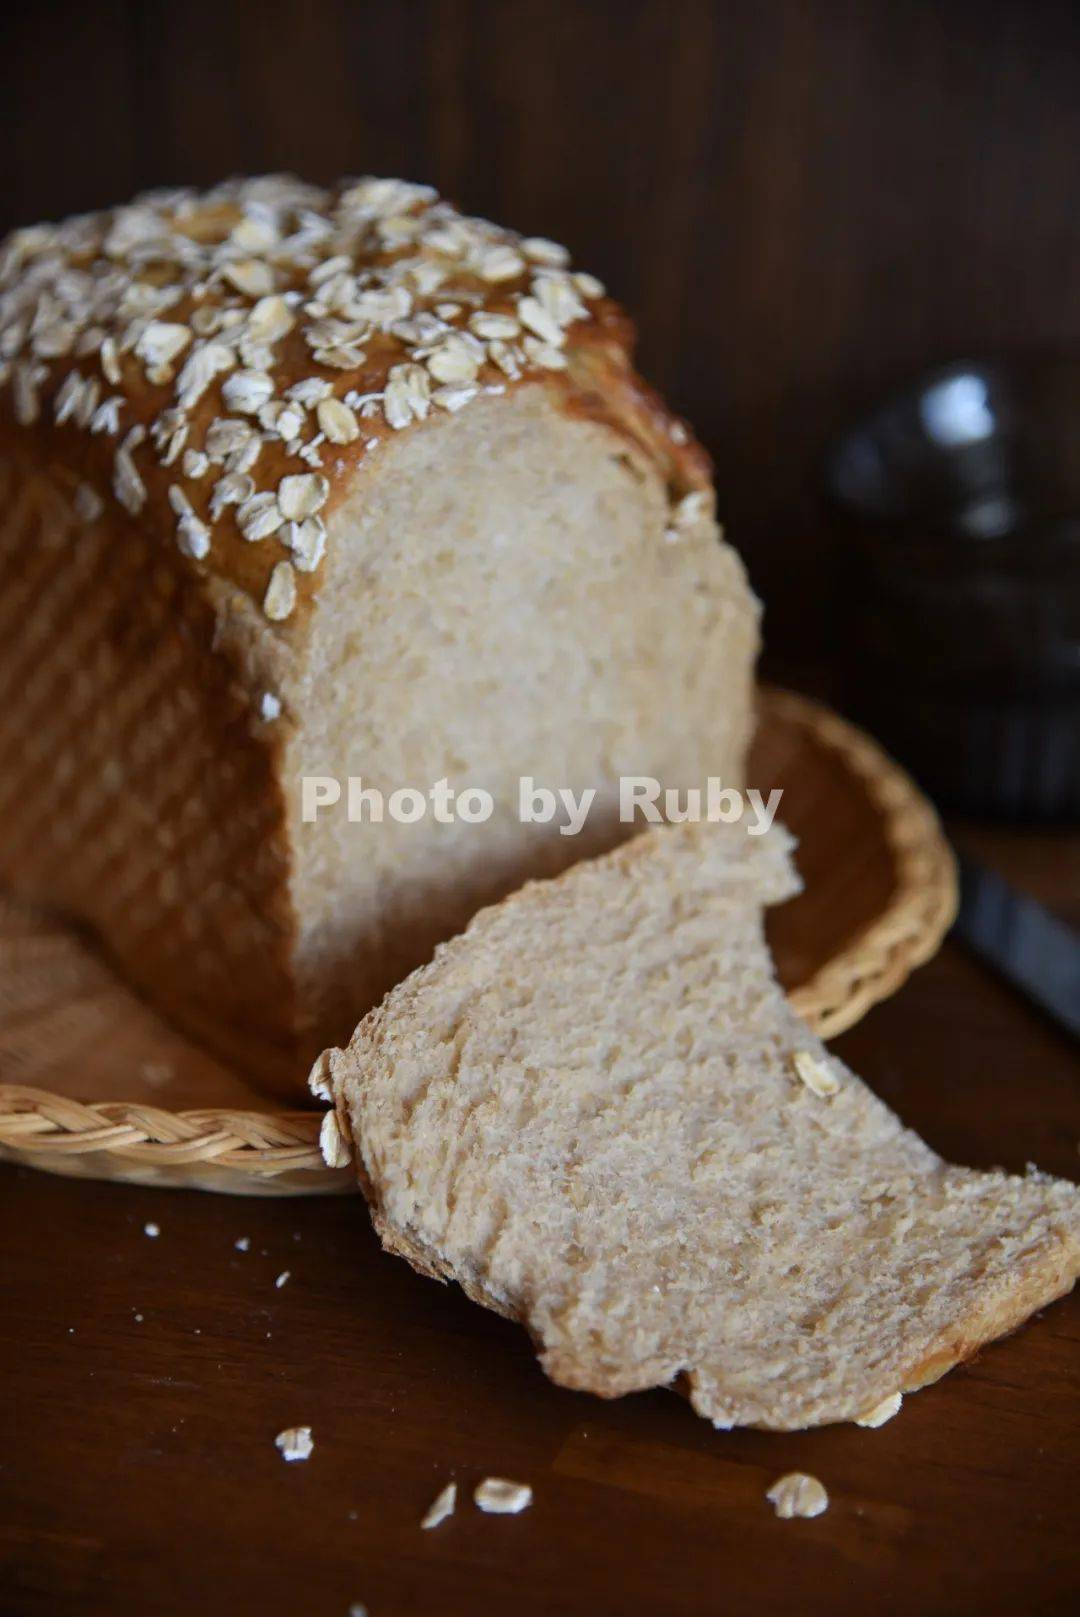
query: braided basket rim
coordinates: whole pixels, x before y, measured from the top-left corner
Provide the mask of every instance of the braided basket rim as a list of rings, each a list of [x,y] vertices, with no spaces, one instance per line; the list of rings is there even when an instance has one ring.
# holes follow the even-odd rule
[[[318,1145],[323,1114],[316,1112],[215,1108],[176,1111],[136,1101],[83,1102],[36,1087],[0,1082],[0,1158],[62,1173],[84,1172],[94,1177],[261,1193],[346,1190],[356,1185],[351,1168],[328,1168]],[[955,862],[935,812],[908,775],[866,734],[812,698],[767,686],[759,691],[759,707],[801,728],[815,743],[840,755],[851,772],[858,776],[882,819],[884,835],[896,860],[897,886],[881,913],[789,996],[792,1005],[821,1038],[830,1039],[856,1024],[872,1005],[894,993],[914,969],[937,951],[956,914],[958,891]]]

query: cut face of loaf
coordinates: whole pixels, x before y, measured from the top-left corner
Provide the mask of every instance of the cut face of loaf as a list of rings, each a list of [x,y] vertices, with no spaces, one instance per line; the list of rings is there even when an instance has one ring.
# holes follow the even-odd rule
[[[332,767],[390,795],[401,783],[425,786],[443,777],[491,792],[496,812],[487,823],[349,824],[343,809],[302,825],[297,793],[290,802],[300,977],[323,1025],[350,1032],[359,1016],[477,910],[536,874],[549,873],[620,840],[619,775],[643,774],[688,786],[712,773],[738,783],[747,739],[756,622],[740,565],[707,517],[666,543],[669,499],[658,470],[601,424],[568,418],[542,390],[522,390],[510,399],[488,399],[446,423],[395,442],[338,518],[313,651],[286,699],[300,721],[289,733],[284,773],[291,782]],[[564,837],[556,824],[521,823],[518,781],[531,774],[540,783],[596,793],[582,833]]]
[[[593,278],[570,271],[563,250],[460,215],[425,188],[372,179],[322,192],[279,178],[169,196],[8,238],[0,256],[0,877],[26,898],[76,915],[102,938],[131,979],[181,1024],[260,1078],[296,1094],[314,1051],[348,1036],[360,1015],[487,901],[625,836],[615,811],[619,774],[648,774],[671,786],[740,782],[748,734],[758,612],[735,554],[719,541],[705,457],[632,371],[629,325]],[[349,823],[348,777],[384,794],[438,783],[490,791],[496,807],[488,823]],[[518,779],[526,774],[545,786],[597,792],[581,837],[518,819]],[[302,819],[302,781],[317,775],[340,783],[341,802]]]
[[[816,1040],[790,1010],[775,980],[763,933],[763,908],[797,889],[783,831],[756,840],[734,825],[662,829],[485,911],[361,1023],[347,1051],[332,1051],[323,1066],[383,1243],[427,1274],[457,1280],[472,1297],[526,1324],[554,1381],[607,1396],[676,1383],[715,1425],[789,1429],[863,1418],[896,1393],[922,1386],[1071,1287],[1080,1268],[1080,1192],[1066,1182],[949,1167]]]

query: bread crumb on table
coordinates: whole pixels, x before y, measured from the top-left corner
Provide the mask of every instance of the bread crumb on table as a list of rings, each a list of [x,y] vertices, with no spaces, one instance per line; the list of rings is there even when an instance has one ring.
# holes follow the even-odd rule
[[[161,1087],[168,1083],[174,1076],[174,1069],[169,1063],[148,1061],[143,1063],[140,1070],[142,1079],[152,1087]]]
[[[773,1503],[776,1515],[781,1519],[812,1518],[821,1514],[828,1508],[829,1502],[827,1491],[818,1479],[805,1473],[793,1472],[780,1477],[767,1491],[766,1498]]]
[[[475,1504],[484,1512],[498,1514],[517,1514],[532,1504],[532,1490],[529,1485],[500,1478],[490,1477],[479,1483],[474,1493]]]
[[[144,1224],[144,1234],[150,1238],[157,1238],[160,1234],[160,1226],[155,1222],[150,1221]]]
[[[308,1425],[284,1429],[275,1437],[274,1441],[282,1456],[287,1462],[306,1461],[313,1451],[312,1429]]]
[[[457,1482],[450,1482],[440,1492],[429,1507],[421,1521],[421,1528],[427,1530],[437,1527],[454,1513],[456,1507],[457,1491]]]
[[[865,1428],[877,1428],[889,1421],[899,1412],[903,1399],[902,1393],[898,1392],[886,1397],[877,1404],[856,1417],[855,1424]]]

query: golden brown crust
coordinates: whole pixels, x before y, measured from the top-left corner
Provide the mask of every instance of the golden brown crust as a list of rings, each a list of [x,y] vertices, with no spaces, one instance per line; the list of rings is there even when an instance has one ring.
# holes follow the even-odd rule
[[[691,491],[709,487],[712,473],[711,458],[684,421],[674,417],[658,393],[635,371],[632,361],[637,336],[631,320],[619,306],[606,299],[597,312],[597,324],[588,330],[587,339],[575,344],[569,355],[569,387],[564,389],[564,407],[568,413],[601,422],[624,434],[662,469],[674,501]]]
[[[297,1059],[295,990],[287,966],[294,924],[285,870],[285,804],[273,753],[264,741],[248,695],[213,649],[218,622],[211,602],[194,588],[175,547],[157,547],[143,527],[120,510],[83,524],[71,514],[71,479],[58,468],[0,458],[0,644],[0,880],[14,891],[80,917],[111,947],[127,977],[193,1033],[223,1048],[245,1069],[287,1092]]]
[[[1008,1283],[988,1292],[977,1292],[968,1311],[955,1322],[954,1328],[921,1356],[917,1363],[902,1372],[897,1391],[910,1392],[934,1383],[955,1366],[972,1358],[985,1344],[1014,1332],[1038,1311],[1071,1292],[1080,1271],[1080,1243],[1062,1230],[1055,1245],[1041,1247],[1023,1264],[1018,1264],[1011,1274]]]

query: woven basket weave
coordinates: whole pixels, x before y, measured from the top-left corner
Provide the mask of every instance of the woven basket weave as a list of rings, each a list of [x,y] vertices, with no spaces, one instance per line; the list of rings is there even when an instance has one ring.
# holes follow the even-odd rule
[[[302,1194],[352,1189],[355,1181],[349,1168],[327,1168],[319,1149],[320,1113],[273,1111],[254,1087],[181,1037],[126,988],[77,932],[0,899],[0,1157],[63,1174],[251,1194]],[[791,693],[767,690],[760,697],[758,734],[749,774],[754,786],[784,789],[780,815],[798,837],[804,894],[770,915],[770,940],[793,1007],[826,1039],[846,1030],[938,948],[956,912],[954,862],[933,810],[906,775],[867,737],[824,707]]]

